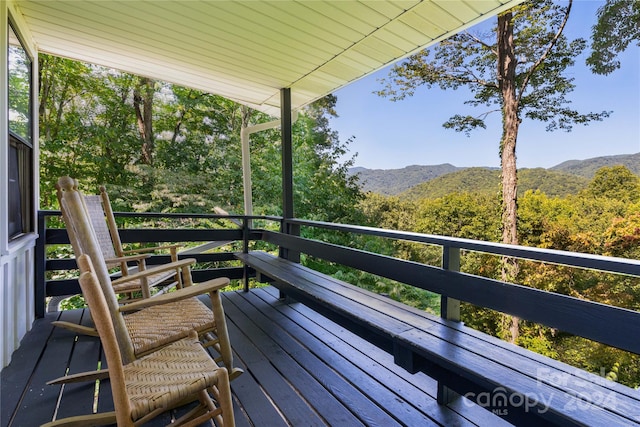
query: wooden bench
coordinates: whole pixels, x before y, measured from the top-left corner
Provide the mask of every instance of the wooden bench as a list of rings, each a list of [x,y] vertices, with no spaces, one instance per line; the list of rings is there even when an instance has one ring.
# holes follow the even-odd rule
[[[306,304],[393,354],[396,363],[411,372],[422,371],[439,381],[439,402],[445,404],[461,396],[491,411],[516,425],[640,425],[640,392],[595,375],[513,345],[466,327],[462,323],[443,319],[341,281],[301,265],[261,251],[246,252],[235,256],[254,271],[258,280],[272,283],[286,295]]]

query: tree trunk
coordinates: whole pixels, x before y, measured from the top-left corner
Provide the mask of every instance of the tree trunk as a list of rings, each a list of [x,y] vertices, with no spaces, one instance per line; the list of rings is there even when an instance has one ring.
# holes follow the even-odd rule
[[[518,116],[518,104],[516,82],[516,60],[513,31],[512,14],[506,13],[498,16],[498,80],[503,102],[503,132],[500,148],[502,175],[502,209],[503,243],[512,244],[518,244],[517,229],[517,178],[516,155],[516,144],[520,120]],[[502,281],[514,281],[518,273],[518,266],[516,258],[504,257],[502,267]],[[519,336],[519,321],[518,317],[506,316],[505,331],[510,342],[515,343]]]
[[[136,87],[134,91],[134,106],[138,127],[142,140],[141,158],[143,163],[152,166],[153,160],[154,143],[152,121],[153,113],[152,106],[153,108],[154,85],[153,81],[147,78],[141,78],[140,82]]]

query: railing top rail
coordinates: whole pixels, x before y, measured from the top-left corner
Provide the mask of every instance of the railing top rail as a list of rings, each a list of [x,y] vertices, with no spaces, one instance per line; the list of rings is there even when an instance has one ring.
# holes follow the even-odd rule
[[[437,245],[493,254],[503,256],[508,256],[523,259],[584,268],[629,275],[640,276],[640,260],[613,257],[549,249],[521,246],[492,242],[487,242],[468,239],[392,230],[363,226],[339,224],[319,221],[296,219],[285,219],[286,222],[293,224],[375,236]]]
[[[343,224],[293,218],[285,219],[279,216],[259,215],[250,216],[240,215],[225,215],[202,213],[165,213],[115,212],[116,216],[125,217],[170,218],[201,218],[222,219],[229,218],[245,220],[250,219],[260,219],[278,222],[283,221],[292,224],[381,237],[437,245],[450,248],[455,248],[523,259],[589,269],[636,276],[640,276],[640,260],[622,258],[541,248],[530,247],[444,236],[376,228],[365,226]],[[49,216],[61,215],[59,210],[41,210],[38,215]]]
[[[169,213],[147,212],[114,212],[114,215],[118,217],[136,217],[159,218],[201,218],[224,219],[261,219],[275,221],[281,221],[283,217],[264,215],[258,215],[248,216],[240,214],[231,214],[227,215],[223,214],[195,213]],[[61,212],[58,210],[40,210],[38,214],[45,216],[60,216]]]

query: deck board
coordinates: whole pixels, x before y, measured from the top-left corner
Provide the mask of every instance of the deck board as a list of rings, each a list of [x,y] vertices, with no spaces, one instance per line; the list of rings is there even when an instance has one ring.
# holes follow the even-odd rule
[[[64,391],[66,398],[61,401],[58,410],[57,417],[62,418],[76,415],[79,413],[91,413],[93,409],[94,403],[93,391],[95,390],[95,383],[80,383],[66,384]],[[98,369],[98,363],[101,359],[101,344],[95,337],[83,336],[79,336],[74,345],[73,351],[69,363],[69,374],[84,372]],[[87,311],[82,311],[82,318],[79,323],[85,326],[90,326],[93,324]]]
[[[0,421],[2,426],[8,425],[15,414],[14,408],[18,407],[25,391],[25,387],[35,368],[53,330],[52,321],[56,320],[57,316],[50,315],[45,318],[36,320],[31,331],[25,336],[21,342],[21,346],[13,353],[10,368],[3,369],[1,374],[0,411]]]
[[[286,422],[295,425],[297,420],[314,425],[326,425],[319,413],[312,405],[316,403],[321,403],[325,409],[327,422],[332,423],[343,422],[356,426],[361,424],[337,399],[326,393],[326,389],[315,381],[309,373],[277,342],[273,340],[274,336],[282,333],[280,326],[265,319],[247,299],[252,299],[250,295],[242,295],[242,298],[234,298],[232,305],[225,300],[225,311],[233,322],[239,322],[252,342],[252,348],[248,352],[248,365],[252,367],[251,374],[255,376],[265,390],[272,398],[280,410]],[[260,357],[259,363],[250,363]],[[233,335],[231,339],[236,347]],[[311,418],[305,419],[304,414]]]
[[[363,419],[364,424],[371,424],[397,422],[408,425],[434,425],[434,422],[425,416],[407,401],[398,399],[398,394],[388,388],[394,384],[395,377],[384,367],[344,341],[353,337],[343,329],[338,327],[332,334],[317,323],[309,322],[303,327],[300,322],[308,320],[287,305],[274,306],[280,309],[270,315],[270,320],[286,327],[288,331],[296,336],[302,346],[318,358],[322,358],[324,368],[320,369],[321,373],[334,370],[336,375],[340,375],[351,386],[356,388],[360,393],[361,398],[369,404],[376,402],[384,402],[381,408],[376,403],[376,412],[382,411],[388,413],[384,420]],[[367,407],[355,407],[353,412],[370,414],[373,412]],[[256,298],[268,296],[261,290],[256,290],[253,294]],[[410,390],[404,390],[403,395],[411,394]],[[330,345],[330,351],[327,351],[327,345]],[[288,316],[294,316],[295,321]],[[393,417],[387,421],[386,417]],[[342,353],[340,349],[347,350]]]
[[[30,387],[25,391],[20,407],[13,422],[15,426],[36,426],[49,421],[57,409],[61,386],[47,386],[46,381],[64,375],[73,350],[73,344],[75,340],[75,334],[70,331],[55,327],[49,338],[39,361],[34,370],[30,379]],[[83,312],[79,310],[62,312],[59,318],[60,320],[79,323]]]
[[[246,293],[240,291],[223,294],[223,302],[228,320],[229,332],[237,364],[246,371],[232,382],[236,426],[331,426],[386,425],[431,426],[504,425],[504,421],[479,407],[460,400],[448,406],[438,405],[435,400],[436,382],[422,373],[411,375],[394,364],[391,355],[299,303],[279,301],[277,288],[265,287]],[[46,318],[36,322],[9,366],[2,371],[2,427],[35,426],[52,418],[55,411],[61,416],[86,414],[93,404],[94,384],[65,385],[60,395],[61,386],[47,386],[44,382],[63,374],[67,367],[71,373],[93,368],[103,357],[97,338],[75,337],[71,332],[51,327],[50,323],[59,316],[67,320],[88,323],[87,310],[75,310],[70,312],[48,313]],[[98,405],[100,411],[112,410],[113,406],[108,381],[101,383]],[[167,415],[147,425],[152,426],[167,424],[171,418]]]

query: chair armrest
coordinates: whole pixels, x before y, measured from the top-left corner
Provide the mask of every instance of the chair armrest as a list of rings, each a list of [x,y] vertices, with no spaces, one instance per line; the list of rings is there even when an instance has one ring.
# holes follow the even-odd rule
[[[138,255],[130,255],[122,257],[117,257],[106,259],[105,258],[105,262],[109,264],[114,263],[118,263],[134,261],[138,262],[142,260],[144,260],[150,257],[150,255],[148,254],[140,254]]]
[[[182,246],[182,245],[175,244],[173,245],[169,245],[157,246],[145,248],[134,249],[128,250],[123,251],[124,254],[129,254],[144,253],[167,249],[176,249]]]
[[[221,277],[197,284],[168,293],[126,304],[119,307],[119,311],[122,312],[135,311],[143,308],[170,303],[221,290],[230,283],[230,279],[226,277]]]
[[[133,280],[142,279],[154,274],[166,271],[176,270],[196,263],[196,258],[187,258],[185,259],[161,265],[148,268],[126,276],[123,276],[117,279],[112,281],[112,285],[117,285],[121,283],[125,283]]]

